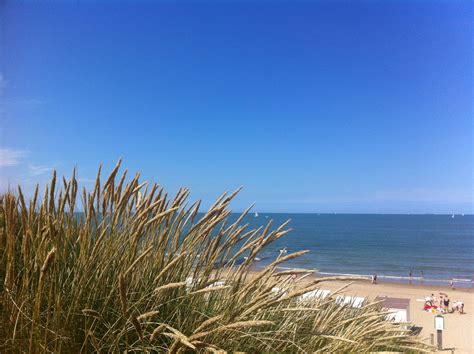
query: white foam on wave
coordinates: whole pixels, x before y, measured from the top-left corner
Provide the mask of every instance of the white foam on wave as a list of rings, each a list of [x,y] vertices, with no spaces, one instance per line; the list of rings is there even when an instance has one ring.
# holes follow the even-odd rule
[[[389,279],[398,280],[413,280],[431,282],[435,282],[448,283],[452,280],[450,279],[428,278],[416,276],[417,277],[401,276],[391,275],[377,274],[377,278]],[[368,279],[372,279],[372,275],[368,274],[341,273],[333,272],[318,272],[315,274],[335,276],[360,277],[364,277]],[[474,281],[472,279],[460,278],[453,278],[453,283],[470,283]],[[278,267],[284,269],[293,269],[295,268],[283,267]]]
[[[369,279],[373,276],[372,275],[364,274],[343,273],[323,272],[318,272],[317,274],[327,275],[340,276],[357,277],[365,277]]]
[[[453,281],[456,282],[473,282],[474,280],[472,279],[455,278],[454,278],[453,277]]]

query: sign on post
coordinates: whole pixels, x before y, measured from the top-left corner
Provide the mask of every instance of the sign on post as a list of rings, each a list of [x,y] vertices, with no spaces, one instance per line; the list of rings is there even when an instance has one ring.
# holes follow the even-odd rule
[[[437,332],[437,344],[438,350],[442,350],[443,346],[442,341],[442,332],[444,329],[444,317],[441,315],[436,315],[434,318],[434,325]]]
[[[434,317],[435,321],[435,329],[438,330],[443,331],[444,329],[444,317],[442,315],[438,315]]]

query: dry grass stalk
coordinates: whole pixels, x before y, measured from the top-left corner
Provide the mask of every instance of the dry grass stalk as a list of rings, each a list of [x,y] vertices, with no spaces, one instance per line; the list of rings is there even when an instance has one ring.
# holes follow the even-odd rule
[[[217,323],[223,319],[223,315],[219,315],[209,318],[201,323],[194,331],[194,333],[198,333],[204,329],[209,327]]]
[[[53,247],[48,253],[43,264],[41,268],[41,274],[45,273],[48,269],[53,260],[55,254],[57,249],[55,248],[57,247]]]
[[[191,292],[190,295],[194,295],[199,294],[206,293],[223,290],[228,289],[231,287],[229,286],[214,286],[212,287],[208,287]]]
[[[164,324],[160,324],[159,326],[155,328],[151,334],[150,338],[150,342],[151,341],[155,340],[157,336],[161,334],[166,330],[167,326]]]
[[[158,293],[162,291],[179,288],[184,287],[186,286],[186,282],[179,282],[175,283],[171,283],[163,285],[154,289],[154,293]]]
[[[149,311],[149,312],[139,315],[137,318],[138,321],[142,321],[150,318],[155,316],[159,314],[159,311]]]

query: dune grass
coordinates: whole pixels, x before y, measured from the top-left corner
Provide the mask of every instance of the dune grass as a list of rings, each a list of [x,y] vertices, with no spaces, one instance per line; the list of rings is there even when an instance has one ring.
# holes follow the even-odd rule
[[[14,193],[7,193],[2,200],[0,216],[0,352],[33,352],[122,352],[127,351],[150,352],[216,351],[279,352],[318,351],[323,352],[350,351],[354,352],[428,350],[427,346],[399,324],[387,322],[377,304],[367,304],[359,309],[336,304],[332,299],[297,302],[298,295],[318,288],[327,278],[303,282],[299,272],[279,272],[277,266],[287,260],[301,255],[304,251],[277,257],[273,263],[258,272],[250,271],[255,259],[266,246],[288,233],[287,224],[275,227],[270,224],[251,230],[245,223],[245,212],[234,222],[229,222],[229,204],[237,192],[222,195],[207,212],[198,214],[200,203],[188,203],[189,190],[182,189],[171,199],[160,186],[141,183],[138,174],[127,180],[126,171],[119,177],[120,161],[103,184],[100,169],[92,191],[79,191],[75,173],[70,180],[57,181],[55,173],[41,196],[38,188],[30,200],[26,200],[20,188]],[[286,290],[278,293],[271,290],[276,287]]]

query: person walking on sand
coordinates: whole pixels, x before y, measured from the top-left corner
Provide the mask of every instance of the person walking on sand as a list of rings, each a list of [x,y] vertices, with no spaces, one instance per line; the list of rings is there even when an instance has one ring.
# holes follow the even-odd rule
[[[409,275],[409,282],[411,286],[412,283],[412,271],[410,268]]]
[[[450,282],[450,286],[453,291],[455,290],[453,278],[451,278]]]
[[[372,284],[377,284],[377,275],[374,273],[372,276]]]

